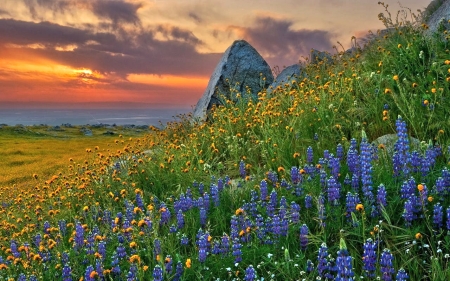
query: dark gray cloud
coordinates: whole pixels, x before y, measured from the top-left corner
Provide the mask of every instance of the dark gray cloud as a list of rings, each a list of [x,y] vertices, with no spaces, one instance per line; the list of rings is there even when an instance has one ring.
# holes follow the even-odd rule
[[[188,13],[189,18],[193,19],[195,22],[199,24],[203,22],[203,19],[196,13],[192,11]]]
[[[309,30],[305,29],[295,30],[292,29],[293,22],[286,20],[279,20],[269,17],[258,17],[255,21],[253,27],[237,28],[238,32],[243,36],[243,38],[253,45],[272,67],[277,66],[290,65],[298,62],[302,56],[309,56],[311,48],[323,51],[332,51],[332,39],[334,35],[330,32],[322,30]]]
[[[139,18],[137,14],[138,9],[142,8],[142,4],[138,3],[130,3],[125,1],[119,0],[97,0],[91,2],[92,7],[92,11],[98,16],[104,18],[110,19],[115,27],[123,23],[129,23],[137,25],[141,23]]]
[[[85,67],[104,73],[115,73],[124,78],[128,73],[147,74],[202,75],[210,75],[215,66],[220,58],[220,54],[200,54],[195,48],[204,44],[189,31],[176,27],[159,26],[147,29],[139,28],[133,31],[126,32],[119,29],[116,33],[97,32],[45,22],[37,23],[7,19],[0,19],[0,46],[7,47],[13,44],[26,47],[31,44],[40,44],[46,47],[42,49],[32,49],[28,50],[30,54],[48,58],[62,64],[74,67]],[[68,45],[77,45],[73,51],[56,51],[55,47],[63,47]],[[157,33],[163,34],[168,40],[158,40],[154,38]]]

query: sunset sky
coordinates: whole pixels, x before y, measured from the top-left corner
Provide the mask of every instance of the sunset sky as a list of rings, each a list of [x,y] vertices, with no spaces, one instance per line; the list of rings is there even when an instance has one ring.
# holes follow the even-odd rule
[[[234,40],[245,39],[264,57],[271,67],[293,65],[303,56],[307,56],[312,48],[324,51],[333,51],[332,46],[340,42],[349,49],[351,36],[364,37],[370,31],[384,28],[377,16],[384,9],[374,0],[229,0],[222,1],[208,0],[0,0],[0,108],[21,107],[65,107],[69,106],[112,107],[127,107],[192,108],[203,93],[211,75],[223,52]],[[418,9],[424,9],[431,1],[419,0],[400,1],[414,12]],[[390,4],[390,10],[393,15],[400,7],[397,1],[384,1]]]

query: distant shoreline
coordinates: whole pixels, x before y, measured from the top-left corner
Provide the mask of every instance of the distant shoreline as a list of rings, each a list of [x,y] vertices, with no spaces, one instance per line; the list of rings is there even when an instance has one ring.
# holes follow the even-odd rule
[[[61,126],[65,124],[69,124],[73,126],[157,126],[165,125],[167,122],[171,122],[177,120],[177,116],[189,113],[188,109],[168,109],[164,108],[158,109],[144,109],[140,108],[134,109],[65,109],[58,108],[50,109],[31,109],[27,108],[21,109],[11,108],[13,109],[0,109],[0,124],[5,124],[9,126],[23,125],[24,126],[38,126],[42,125],[55,126]]]

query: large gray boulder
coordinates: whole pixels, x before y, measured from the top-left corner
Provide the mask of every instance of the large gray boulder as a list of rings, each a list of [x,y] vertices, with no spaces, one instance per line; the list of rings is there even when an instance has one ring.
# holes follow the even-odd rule
[[[432,1],[427,8],[431,14],[427,15],[428,19],[427,20],[427,24],[429,28],[426,33],[430,35],[436,32],[441,24],[446,28],[448,29],[450,27],[448,23],[448,21],[450,18],[450,1],[448,0],[447,0],[442,3],[441,2],[443,1]],[[434,5],[435,7],[430,7]],[[437,9],[435,8],[438,7]]]
[[[299,77],[300,78],[307,75],[302,71],[302,66],[299,64],[296,64],[289,66],[282,70],[277,76],[275,80],[269,87],[267,90],[267,93],[271,93],[277,89],[278,87],[282,88],[287,84],[292,85],[293,80],[294,81],[298,81]]]
[[[207,88],[195,107],[193,116],[194,120],[203,121],[206,119],[208,110],[215,104],[220,105],[222,100],[221,95],[224,95],[227,99],[236,100],[236,93],[238,92],[245,97],[249,87],[252,98],[257,98],[257,93],[268,87],[273,81],[273,76],[270,67],[267,63],[261,56],[250,44],[243,40],[238,40],[233,43],[225,52],[215,69],[209,81]]]

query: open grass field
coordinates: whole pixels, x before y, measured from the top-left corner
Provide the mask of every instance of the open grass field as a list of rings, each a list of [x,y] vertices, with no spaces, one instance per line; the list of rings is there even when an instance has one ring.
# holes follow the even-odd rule
[[[2,167],[0,170],[0,187],[7,187],[15,185],[17,187],[32,187],[36,180],[45,180],[49,179],[54,175],[67,171],[69,165],[76,163],[82,163],[86,160],[92,159],[92,152],[88,152],[89,150],[98,153],[106,153],[113,148],[117,146],[116,140],[119,140],[119,134],[124,138],[137,137],[142,136],[145,132],[133,129],[127,129],[120,127],[114,129],[96,128],[89,128],[93,131],[93,136],[85,136],[79,129],[83,126],[78,126],[71,128],[64,128],[60,131],[51,130],[51,127],[43,126],[35,126],[23,127],[9,126],[0,128],[0,156]],[[104,134],[107,131],[114,132],[114,135]]]

